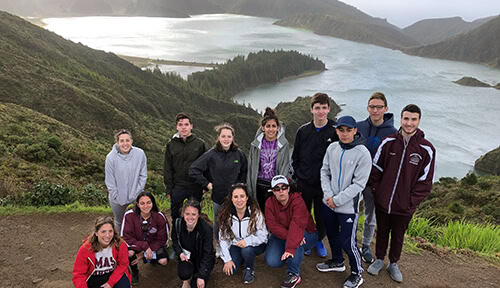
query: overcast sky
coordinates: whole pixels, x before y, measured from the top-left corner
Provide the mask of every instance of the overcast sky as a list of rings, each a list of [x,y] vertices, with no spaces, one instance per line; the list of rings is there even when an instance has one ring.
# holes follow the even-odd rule
[[[374,17],[385,18],[391,23],[402,28],[410,25],[420,20],[432,18],[445,18],[457,16],[461,17],[466,21],[470,21],[481,18],[500,14],[500,0],[339,0],[356,7],[366,13]]]

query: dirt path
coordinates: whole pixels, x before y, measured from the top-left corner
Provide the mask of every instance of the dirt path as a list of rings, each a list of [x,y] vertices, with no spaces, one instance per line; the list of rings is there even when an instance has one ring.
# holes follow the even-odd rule
[[[74,258],[84,236],[88,234],[97,215],[93,214],[73,214],[34,214],[22,216],[4,216],[0,218],[0,234],[2,238],[0,244],[0,287],[72,287],[71,274]],[[405,279],[404,284],[397,284],[390,279],[386,272],[376,277],[364,273],[365,282],[361,287],[500,287],[500,268],[476,257],[452,254],[442,257],[427,251],[422,251],[421,255],[412,255],[404,253],[399,263]],[[250,285],[241,285],[241,272],[231,277],[223,276],[221,260],[218,260],[208,287],[278,287],[285,272],[285,268],[273,269],[266,267],[262,254],[256,260],[256,281]],[[338,273],[323,273],[316,271],[315,264],[324,260],[313,254],[305,258],[302,267],[302,283],[297,287],[342,287],[343,280],[348,276],[348,272]],[[176,263],[172,262],[165,267],[140,264],[140,285],[135,287],[180,287],[181,283],[178,279]]]

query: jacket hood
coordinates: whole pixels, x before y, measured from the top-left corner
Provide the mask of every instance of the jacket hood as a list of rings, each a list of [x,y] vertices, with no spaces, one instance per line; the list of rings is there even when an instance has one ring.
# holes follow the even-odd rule
[[[186,139],[186,142],[190,142],[194,141],[195,137],[196,138],[194,133],[190,134]],[[182,141],[182,138],[178,132],[176,133],[172,136],[172,139],[174,139]]]
[[[278,148],[280,148],[284,146],[288,141],[285,136],[285,126],[282,122],[279,127],[280,127],[277,137],[278,143]],[[265,137],[264,133],[260,127],[259,127],[256,133],[255,139],[251,142],[251,145],[254,146],[258,147],[260,150],[261,146],[262,140]]]
[[[123,160],[129,160],[135,152],[134,148],[136,147],[132,146],[128,154],[121,154],[120,151],[119,145],[115,143],[113,146],[112,151],[113,152],[119,157]]]
[[[302,197],[301,194],[303,193],[299,192],[294,192],[290,193],[289,191],[289,199],[286,204],[286,205],[283,206],[276,198],[277,197],[273,197],[273,201],[275,201],[281,208],[279,209],[287,209],[293,201],[295,198]]]
[[[339,143],[342,148],[347,150],[350,149],[354,148],[356,146],[361,145],[365,145],[366,141],[366,139],[358,132],[357,132],[354,137],[354,138],[353,142],[346,144],[345,144],[340,141],[339,142]]]
[[[418,140],[422,138],[425,138],[425,135],[423,131],[418,128],[417,128],[416,132],[412,137],[411,135],[410,141],[412,142],[416,140]],[[402,128],[399,128],[398,133],[398,137],[402,138],[401,139],[401,140],[405,140],[404,139],[402,135]]]
[[[370,126],[372,126],[376,127],[380,129],[381,128],[393,127],[394,125],[394,114],[392,113],[385,113],[384,116],[384,122],[379,126],[374,125],[371,120],[369,116],[367,119],[367,120]]]

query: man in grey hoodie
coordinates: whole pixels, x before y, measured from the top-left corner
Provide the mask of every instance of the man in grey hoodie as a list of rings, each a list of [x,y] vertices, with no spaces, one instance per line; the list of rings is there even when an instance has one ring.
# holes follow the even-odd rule
[[[396,133],[398,131],[394,126],[394,118],[392,113],[387,113],[388,109],[387,101],[385,95],[380,92],[375,92],[370,97],[368,101],[367,110],[369,114],[369,117],[363,121],[357,123],[358,131],[366,140],[365,146],[367,147],[373,159],[377,148],[383,139],[389,135]],[[376,222],[374,198],[369,182],[363,192],[364,210],[365,219],[364,222],[362,245],[362,252],[361,254],[363,261],[369,264],[373,263],[374,259],[371,253],[370,244],[373,238],[376,227]]]
[[[364,188],[368,180],[372,166],[370,153],[364,145],[364,138],[357,131],[356,121],[349,115],[338,118],[336,132],[339,137],[339,141],[329,145],[323,160],[323,165],[321,169],[321,186],[324,193],[322,211],[322,215],[325,222],[328,239],[332,253],[332,259],[316,265],[317,269],[322,272],[336,271],[341,272],[345,271],[344,259],[342,255],[342,248],[349,257],[351,273],[344,283],[343,287],[352,288],[359,287],[363,282],[362,273],[361,256],[357,248],[356,237],[356,231],[358,219],[359,202]]]
[[[122,220],[128,205],[134,202],[138,194],[144,190],[147,178],[147,160],[144,151],[137,147],[132,146],[133,141],[131,133],[127,130],[123,129],[115,134],[116,143],[106,157],[105,168],[105,181],[109,194],[109,200],[114,216],[115,231],[120,231]]]

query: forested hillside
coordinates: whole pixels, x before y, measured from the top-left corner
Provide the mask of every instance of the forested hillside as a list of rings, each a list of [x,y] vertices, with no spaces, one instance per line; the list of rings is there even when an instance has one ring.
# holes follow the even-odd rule
[[[286,77],[295,76],[307,71],[321,71],[325,70],[325,64],[320,60],[302,54],[296,51],[268,51],[264,50],[256,53],[250,53],[247,57],[243,56],[238,56],[230,60],[223,64],[218,65],[214,70],[208,70],[194,73],[188,76],[188,82],[194,87],[198,87],[208,95],[217,99],[229,100],[238,93],[246,89],[265,83],[276,83]]]
[[[15,189],[28,189],[42,179],[46,179],[67,185],[82,185],[86,183],[101,183],[103,161],[113,142],[113,130],[124,128],[131,129],[134,136],[134,144],[144,149],[148,157],[148,165],[153,174],[152,183],[162,183],[153,179],[162,169],[164,146],[175,130],[174,116],[181,110],[192,115],[196,134],[205,140],[209,146],[213,145],[215,137],[214,126],[223,122],[230,122],[236,128],[236,140],[245,152],[255,134],[260,116],[252,109],[233,103],[231,96],[245,88],[265,83],[279,81],[284,77],[299,74],[309,69],[325,69],[322,62],[296,52],[268,51],[253,53],[247,57],[240,56],[213,70],[202,73],[203,77],[215,81],[207,86],[205,82],[187,81],[176,75],[161,73],[158,69],[143,71],[113,54],[91,49],[83,45],[74,43],[10,14],[0,12],[0,106],[3,111],[0,126],[3,130],[0,140],[0,169],[6,176],[0,183],[0,194],[10,190],[14,183],[23,183]],[[216,91],[226,96],[224,100],[216,99]],[[235,81],[242,83],[236,86],[228,85]],[[272,70],[267,64],[273,64]]]

